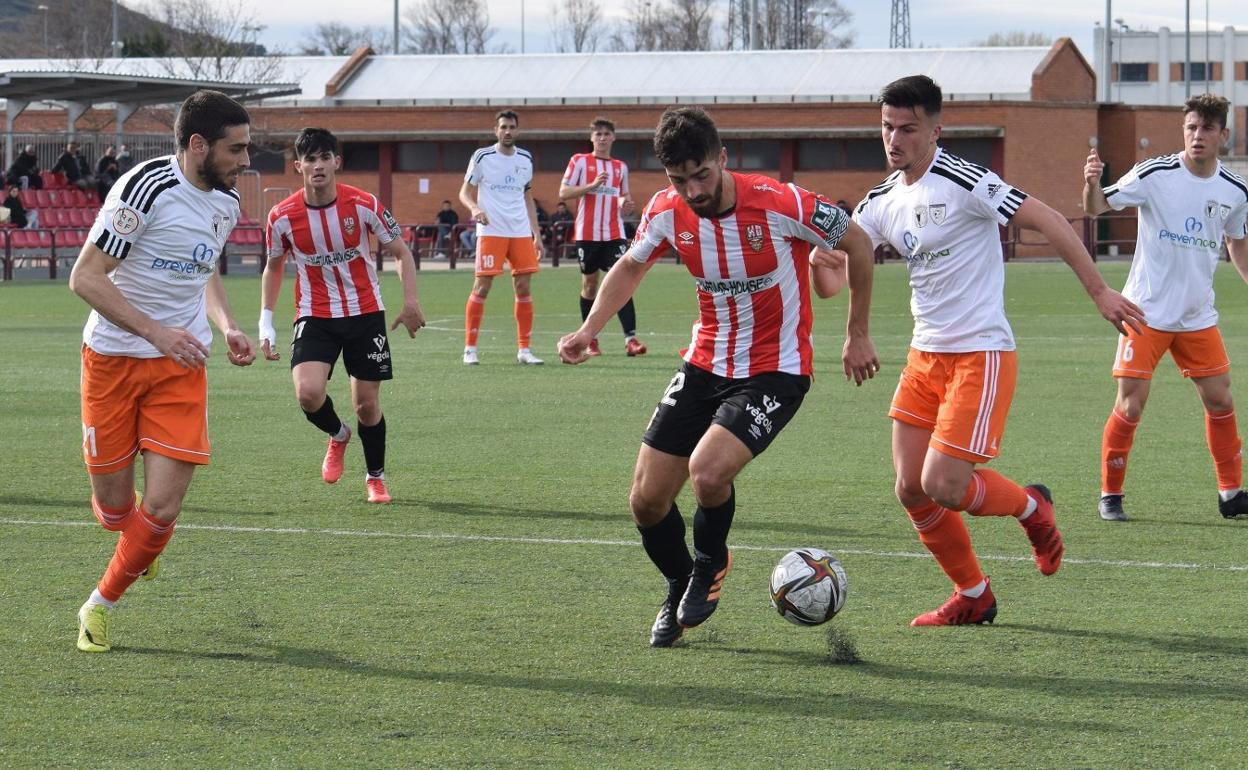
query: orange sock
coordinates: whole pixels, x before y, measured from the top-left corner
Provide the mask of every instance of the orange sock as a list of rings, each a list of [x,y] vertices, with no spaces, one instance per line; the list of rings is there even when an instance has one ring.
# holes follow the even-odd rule
[[[965,523],[960,515],[929,501],[926,505],[906,510],[924,546],[931,552],[942,569],[959,590],[968,590],[977,586],[984,578],[971,544],[970,535]]]
[[[174,523],[166,523],[153,518],[141,505],[137,512],[131,516],[120,538],[108,567],[97,587],[101,595],[110,601],[118,601],[125,591],[152,563],[164,549],[173,533]]]
[[[125,527],[131,516],[137,509],[136,504],[137,500],[133,498],[127,506],[120,508],[112,508],[104,506],[92,495],[91,502],[93,513],[103,528],[110,531],[122,531]]]
[[[1238,433],[1234,409],[1226,412],[1206,412],[1205,418],[1207,441],[1213,459],[1219,490],[1230,490],[1242,487],[1242,474],[1241,441]]]
[[[1024,489],[1008,478],[987,468],[979,468],[974,471],[966,493],[959,505],[961,509],[974,516],[1020,516],[1026,509],[1028,498]]]
[[[517,329],[518,348],[529,348],[533,323],[533,308],[531,296],[516,296],[514,310]]]
[[[1129,419],[1115,407],[1108,419],[1103,432],[1101,477],[1102,475],[1102,492],[1106,494],[1122,494],[1127,466],[1127,459],[1133,443],[1133,437],[1139,421]],[[1230,424],[1234,425],[1233,418]]]
[[[465,346],[476,347],[479,329],[484,313],[485,299],[471,292],[465,308]]]

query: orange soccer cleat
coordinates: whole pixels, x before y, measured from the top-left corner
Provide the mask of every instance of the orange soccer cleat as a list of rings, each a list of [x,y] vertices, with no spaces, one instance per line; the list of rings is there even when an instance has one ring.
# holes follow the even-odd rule
[[[370,476],[366,479],[367,499],[368,503],[385,504],[390,503],[392,499],[387,489],[384,478]]]
[[[635,337],[631,337],[626,340],[625,349],[627,357],[633,357],[646,354],[647,350],[646,346],[639,340]]]
[[[352,435],[348,427],[347,437],[340,442],[330,438],[322,467],[322,476],[325,482],[332,484],[337,482],[341,478],[344,468],[344,458],[346,447]]]
[[[597,338],[593,338],[586,349],[587,356],[594,357],[601,356],[602,354]]]
[[[924,613],[914,618],[911,623],[911,627],[934,626],[946,626],[972,624],[992,623],[997,613],[997,606],[990,585],[986,585],[984,592],[977,598],[968,597],[955,590],[951,598],[944,604],[935,610]],[[985,584],[989,583],[986,577]]]

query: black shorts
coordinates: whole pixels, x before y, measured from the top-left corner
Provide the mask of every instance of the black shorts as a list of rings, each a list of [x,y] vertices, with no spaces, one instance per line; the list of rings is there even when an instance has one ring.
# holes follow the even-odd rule
[[[742,441],[755,457],[761,454],[796,413],[810,387],[810,377],[774,372],[739,379],[726,378],[686,363],[670,382],[656,409],[642,440],[647,446],[676,456],[689,457],[711,424],[721,425]]]
[[[581,274],[593,274],[600,270],[609,271],[614,265],[627,251],[628,241],[622,239],[607,241],[575,241]]]
[[[348,375],[358,380],[371,381],[391,380],[393,376],[391,356],[386,329],[384,311],[341,318],[302,317],[294,322],[291,346],[291,367],[311,360],[330,364],[332,377],[333,366],[341,354]]]

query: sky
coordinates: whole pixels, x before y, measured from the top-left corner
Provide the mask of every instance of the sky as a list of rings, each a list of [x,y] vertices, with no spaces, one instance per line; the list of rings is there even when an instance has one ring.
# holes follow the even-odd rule
[[[1106,4],[1092,0],[1050,0],[1023,2],[1016,0],[910,0],[912,45],[930,47],[967,46],[996,32],[1016,30],[1041,32],[1051,37],[1070,36],[1086,57],[1091,58],[1094,25],[1105,21]],[[266,26],[260,35],[260,43],[289,52],[296,51],[318,21],[336,20],[353,26],[370,25],[393,29],[394,0],[356,0],[348,5],[336,0],[278,0],[251,5],[258,23]],[[521,52],[522,17],[524,30],[523,47],[524,52],[549,52],[554,49],[550,25],[552,0],[486,0],[495,32],[491,45],[505,44],[514,52]],[[1111,0],[1112,19],[1121,19],[1129,28],[1155,30],[1164,25],[1181,34],[1184,28],[1185,0]],[[842,6],[852,12],[856,48],[888,48],[891,3],[884,0],[841,0]],[[1248,31],[1248,3],[1243,0],[1190,0],[1192,31],[1203,33],[1207,7],[1210,28],[1216,32],[1229,25]],[[622,0],[603,0],[604,9],[626,5]],[[606,10],[609,19],[621,14],[620,10]],[[402,9],[418,0],[400,0]]]

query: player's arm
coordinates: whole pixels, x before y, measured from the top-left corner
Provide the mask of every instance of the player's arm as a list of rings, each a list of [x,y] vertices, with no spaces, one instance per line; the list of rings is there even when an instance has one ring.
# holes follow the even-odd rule
[[[224,335],[227,343],[227,359],[236,366],[248,366],[255,361],[255,351],[253,342],[245,333],[240,330],[233,315],[223,283],[219,272],[214,271],[205,288],[207,315]]]
[[[580,328],[576,331],[561,338],[558,344],[558,353],[563,363],[578,364],[588,359],[588,345],[611,318],[615,316],[633,295],[644,276],[655,260],[639,261],[632,257],[632,249],[617,261],[601,282],[591,310]]]
[[[478,206],[477,201],[471,190],[472,184],[468,179],[465,179],[461,186],[459,193],[459,200],[470,212],[469,219],[474,222],[478,222],[484,224],[488,224],[488,217],[484,211]]]
[[[403,309],[389,327],[392,331],[402,324],[408,332],[410,337],[414,337],[416,332],[426,324],[419,302],[416,281],[417,272],[411,251],[401,237],[397,237],[386,243],[380,245],[380,252],[396,260],[404,298]]]
[[[559,198],[564,201],[571,200],[581,197],[597,188],[606,182],[607,178],[607,173],[604,171],[598,173],[594,179],[585,185],[572,185],[561,183],[559,190]]]
[[[1229,256],[1233,265],[1244,281],[1248,284],[1248,237],[1233,239],[1227,236],[1226,241]]]
[[[1082,196],[1083,207],[1086,213],[1091,216],[1097,216],[1112,209],[1100,185],[1100,181],[1104,170],[1104,164],[1095,148],[1089,153],[1084,170],[1084,184]]]
[[[533,241],[538,260],[542,258],[544,250],[543,247],[541,229],[537,219],[535,202],[532,193],[531,187],[526,187],[524,194],[525,202],[533,236]]]
[[[869,313],[873,282],[874,254],[871,239],[852,219],[847,230],[838,243],[838,247],[848,255],[846,267],[848,273],[849,295],[849,310],[842,356],[845,375],[859,386],[866,380],[874,377],[880,368],[879,360],[869,334]]]
[[[186,368],[201,368],[209,351],[203,344],[185,329],[163,326],[130,304],[107,275],[120,264],[120,260],[111,257],[92,242],[87,242],[82,248],[70,274],[69,288],[108,320],[129,332],[146,340],[162,354]]]
[[[1132,302],[1107,285],[1083,244],[1065,218],[1046,204],[1033,197],[1026,197],[1018,208],[1011,221],[1025,228],[1041,232],[1076,275],[1102,315],[1121,333],[1125,333],[1126,325],[1140,332],[1145,321],[1143,311]]]
[[[632,213],[637,206],[631,196],[631,191],[629,181],[629,174],[626,166],[623,167],[621,192],[622,197],[620,207],[621,214],[626,216]]]
[[[273,323],[273,311],[280,293],[288,251],[283,251],[280,256],[268,256],[262,275],[261,290],[261,306],[258,333],[261,351],[265,359],[272,361],[280,359],[280,355],[276,350],[276,333]]]

